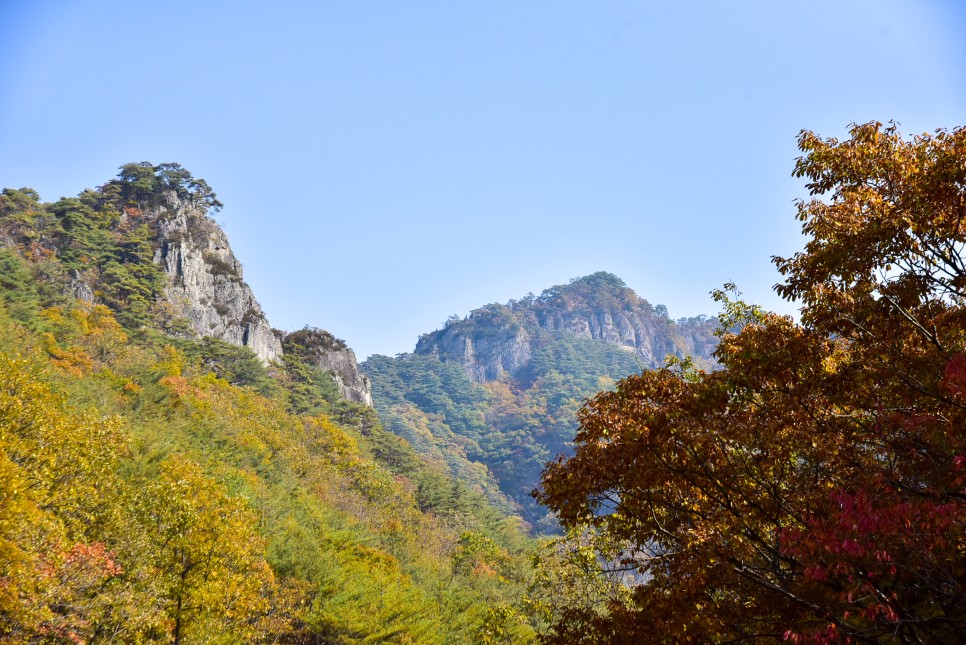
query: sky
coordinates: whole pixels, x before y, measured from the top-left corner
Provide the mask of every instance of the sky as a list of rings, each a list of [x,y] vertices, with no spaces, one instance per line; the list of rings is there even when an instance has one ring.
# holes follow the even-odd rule
[[[251,286],[274,328],[321,327],[346,340],[359,357],[412,351],[418,336],[487,303],[509,301],[602,269],[614,273],[652,304],[665,304],[673,318],[718,312],[709,291],[734,281],[748,300],[787,314],[796,310],[771,290],[780,279],[769,258],[791,255],[803,245],[793,200],[807,197],[803,180],[791,177],[800,130],[843,138],[850,123],[896,120],[907,134],[966,124],[966,2],[930,0],[691,1],[687,2],[518,0],[389,2],[181,1],[152,2],[0,0],[0,187],[33,187],[48,202],[105,183],[127,161],[178,162],[210,184],[226,207],[214,217],[224,226]]]

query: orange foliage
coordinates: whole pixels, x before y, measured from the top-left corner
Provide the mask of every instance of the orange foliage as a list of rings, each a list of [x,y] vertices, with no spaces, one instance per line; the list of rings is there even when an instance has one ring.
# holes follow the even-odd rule
[[[569,527],[588,521],[628,547],[617,563],[642,573],[630,605],[579,618],[593,627],[582,637],[615,642],[636,642],[656,637],[682,642],[786,639],[795,642],[958,642],[966,638],[966,402],[963,398],[966,345],[966,129],[903,140],[894,128],[875,123],[853,127],[850,140],[838,142],[802,132],[796,175],[809,178],[812,195],[831,197],[798,204],[799,216],[810,239],[802,253],[775,262],[786,279],[778,293],[803,303],[801,324],[718,296],[725,303],[724,334],[716,355],[723,369],[709,374],[666,370],[629,377],[584,406],[575,456],[548,466],[541,496]],[[565,615],[556,634],[573,636]]]

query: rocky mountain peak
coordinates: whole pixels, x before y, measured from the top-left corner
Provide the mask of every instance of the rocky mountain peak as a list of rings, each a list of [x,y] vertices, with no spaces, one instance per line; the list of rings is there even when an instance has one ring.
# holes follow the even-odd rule
[[[122,165],[118,176],[99,187],[48,205],[41,203],[39,193],[30,189],[4,189],[0,195],[0,247],[31,257],[51,259],[53,279],[61,283],[62,292],[85,302],[106,304],[122,324],[134,329],[156,325],[172,335],[206,337],[251,349],[265,365],[283,356],[283,333],[273,330],[247,282],[222,228],[209,215],[223,207],[212,189],[177,163],[138,162]],[[341,342],[313,344],[312,362],[331,372],[344,397],[371,405],[368,382],[361,375],[352,351]],[[312,330],[321,339],[330,333]]]
[[[420,337],[415,352],[460,363],[475,382],[483,382],[502,379],[518,373],[529,363],[536,343],[547,333],[561,332],[581,338],[603,341],[633,354],[643,369],[663,365],[666,356],[692,357],[699,366],[712,367],[712,353],[718,341],[713,334],[717,321],[704,317],[671,321],[664,306],[654,306],[640,297],[618,277],[606,272],[597,272],[548,289],[536,297],[531,294],[520,300],[503,304],[492,304],[473,311],[465,319],[451,319],[442,329]]]

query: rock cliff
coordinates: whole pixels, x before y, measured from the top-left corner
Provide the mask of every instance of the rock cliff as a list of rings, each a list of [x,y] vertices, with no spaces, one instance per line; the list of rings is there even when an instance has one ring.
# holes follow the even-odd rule
[[[608,273],[600,272],[545,291],[538,297],[531,296],[505,305],[492,304],[473,311],[466,319],[449,321],[444,328],[422,336],[414,352],[460,363],[473,380],[479,383],[501,379],[515,374],[527,366],[542,333],[558,331],[582,338],[604,341],[633,354],[642,368],[661,367],[669,354],[680,358],[690,356],[699,367],[713,368],[712,353],[718,341],[712,334],[718,321],[704,317],[671,321],[663,307],[655,307],[639,297],[618,278]]]
[[[156,248],[154,260],[164,271],[168,279],[165,293],[176,314],[189,320],[195,332],[202,336],[211,336],[233,344],[250,347],[266,364],[283,355],[283,347],[308,346],[307,357],[311,363],[330,373],[342,397],[372,407],[371,388],[368,378],[362,375],[353,351],[343,342],[324,330],[309,328],[285,335],[273,330],[249,286],[243,281],[241,264],[234,255],[224,232],[204,211],[171,195],[168,199],[171,206],[156,221]]]
[[[168,278],[165,293],[176,314],[186,318],[199,335],[214,337],[236,345],[250,347],[266,364],[282,354],[282,345],[279,337],[274,333],[252,291],[242,276],[242,267],[232,252],[225,233],[203,210],[172,195],[169,199],[170,208],[164,208],[154,225],[157,233],[154,261],[161,266]]]
[[[154,261],[162,268],[167,278],[165,293],[175,315],[188,319],[197,335],[214,337],[236,345],[248,347],[266,364],[283,355],[283,341],[296,338],[310,345],[309,361],[329,372],[343,397],[372,407],[370,380],[361,374],[353,351],[325,330],[308,329],[286,335],[273,330],[248,284],[243,280],[242,267],[232,251],[226,235],[217,223],[207,216],[205,209],[170,192],[159,209],[154,228],[156,232]]]

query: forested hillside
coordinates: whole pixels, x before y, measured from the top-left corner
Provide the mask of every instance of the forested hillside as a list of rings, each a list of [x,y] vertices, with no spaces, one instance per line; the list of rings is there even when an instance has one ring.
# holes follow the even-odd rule
[[[244,346],[266,326],[222,234],[204,213],[220,205],[211,189],[175,164],[128,164],[118,178],[74,198],[43,204],[35,191],[6,189],[0,197],[0,514],[0,642],[353,643],[526,642],[544,622],[523,604],[533,573],[530,557],[536,547],[514,517],[498,510],[480,493],[385,429],[370,406],[345,398],[358,384],[320,363],[320,356],[337,351],[340,365],[350,359],[342,342],[319,329],[271,335],[282,342]],[[193,282],[185,277],[194,256],[203,259]]]
[[[451,318],[441,330],[421,336],[414,352],[393,357],[371,356],[361,367],[372,379],[374,404],[390,430],[408,440],[417,450],[446,465],[454,476],[486,492],[493,503],[522,512],[532,529],[541,532],[557,532],[556,522],[530,496],[546,463],[567,452],[577,427],[577,412],[584,400],[629,374],[663,365],[667,356],[712,368],[717,319],[697,318],[672,321],[663,305],[652,306],[612,274],[600,272],[503,305],[493,303],[470,313],[465,319]]]

